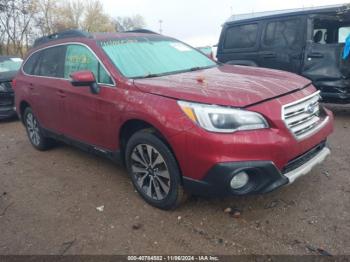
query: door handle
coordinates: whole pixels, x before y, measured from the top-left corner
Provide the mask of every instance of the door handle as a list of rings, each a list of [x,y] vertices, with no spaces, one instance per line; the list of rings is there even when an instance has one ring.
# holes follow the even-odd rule
[[[61,90],[57,91],[56,94],[62,98],[65,98],[66,96],[65,92]]]
[[[308,53],[308,58],[322,58],[325,56],[321,53],[317,52],[313,52],[309,54]]]
[[[29,88],[30,90],[34,90],[34,87],[33,83],[29,83]]]
[[[267,53],[262,53],[262,57],[265,58],[276,58],[276,53],[272,52],[265,52]]]

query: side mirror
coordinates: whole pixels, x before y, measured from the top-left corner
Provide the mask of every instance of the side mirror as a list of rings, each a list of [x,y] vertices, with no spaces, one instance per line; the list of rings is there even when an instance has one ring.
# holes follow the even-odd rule
[[[100,88],[96,81],[94,74],[90,71],[78,71],[76,72],[75,72],[70,75],[71,79],[71,84],[74,86],[78,87],[89,86],[90,88],[91,93],[96,94],[97,94],[100,92]]]

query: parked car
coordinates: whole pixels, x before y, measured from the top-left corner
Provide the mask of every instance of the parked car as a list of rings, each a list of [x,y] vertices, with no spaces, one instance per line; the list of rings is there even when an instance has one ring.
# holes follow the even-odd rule
[[[12,80],[19,69],[22,63],[22,59],[17,57],[7,56],[0,56],[0,119],[4,119],[13,117],[17,114],[14,108],[14,93],[12,87]]]
[[[224,63],[264,67],[284,70],[296,73],[312,80],[314,85],[319,89],[325,102],[350,103],[350,59],[342,59],[345,39],[350,33],[350,10],[349,5],[333,6],[277,11],[234,16],[225,23],[221,34],[217,57],[219,61]]]
[[[294,74],[265,69],[217,64],[197,50],[172,38],[156,34],[138,33],[89,34],[79,31],[68,31],[37,40],[34,49],[30,51],[16,79],[15,88],[17,113],[25,125],[30,142],[39,150],[48,150],[56,140],[61,140],[91,152],[101,154],[114,160],[118,159],[125,164],[135,188],[146,201],[156,207],[164,209],[176,208],[188,194],[215,196],[244,195],[266,193],[292,183],[298,178],[306,174],[317,164],[322,162],[330,153],[326,142],[333,129],[333,114],[319,104],[319,93],[309,80]]]

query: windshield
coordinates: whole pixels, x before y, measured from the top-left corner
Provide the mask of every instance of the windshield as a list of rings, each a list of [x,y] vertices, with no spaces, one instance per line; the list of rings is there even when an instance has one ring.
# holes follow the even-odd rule
[[[188,46],[178,41],[170,39],[150,37],[135,37],[135,38],[108,40],[99,42],[102,48],[118,69],[125,77],[132,78],[144,78],[197,70],[216,66],[216,63],[195,49]]]
[[[21,65],[23,60],[20,58],[16,58],[0,57],[0,71],[1,73],[6,72],[14,71],[18,71]]]

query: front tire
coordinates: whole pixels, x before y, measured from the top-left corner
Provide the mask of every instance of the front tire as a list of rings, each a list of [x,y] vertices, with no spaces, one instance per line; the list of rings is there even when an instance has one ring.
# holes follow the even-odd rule
[[[29,106],[25,110],[23,118],[24,120],[24,125],[25,125],[28,137],[31,143],[37,150],[44,151],[49,149],[54,145],[54,141],[53,140],[49,138],[44,136],[41,128],[39,123],[32,110]]]
[[[138,192],[146,202],[155,207],[166,210],[174,209],[180,205],[186,198],[186,195],[181,184],[181,179],[180,170],[173,154],[165,143],[152,132],[149,130],[143,130],[134,134],[127,143],[125,156],[128,173],[131,177],[134,186]]]

